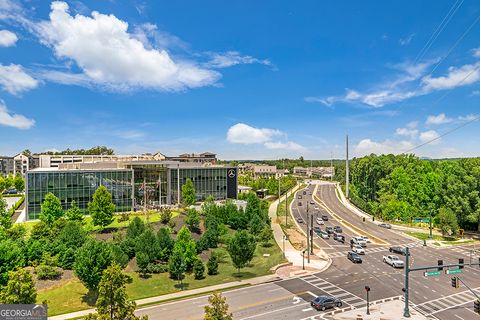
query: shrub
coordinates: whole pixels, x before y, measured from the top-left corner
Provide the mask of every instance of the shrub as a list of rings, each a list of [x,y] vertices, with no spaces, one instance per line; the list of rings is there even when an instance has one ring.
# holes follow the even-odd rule
[[[130,259],[134,257],[135,255],[135,247],[136,243],[135,239],[131,238],[127,238],[120,242],[120,247],[122,250]]]
[[[149,263],[146,268],[148,273],[152,273],[156,274],[161,273],[168,272],[168,265],[164,264],[161,264]]]
[[[207,262],[207,271],[208,275],[214,275],[218,274],[218,260],[217,255],[216,255],[212,253],[210,257]]]
[[[118,217],[117,220],[119,223],[122,222],[129,221],[130,218],[128,213],[127,212],[123,212],[125,213],[121,213]]]
[[[165,224],[169,223],[172,217],[172,213],[171,209],[167,208],[162,208],[160,212],[160,219],[161,223]]]
[[[67,269],[69,270],[73,269],[73,267],[75,260],[75,250],[72,248],[66,248],[60,252],[59,257],[59,264],[63,269]]]
[[[59,268],[48,265],[43,264],[38,266],[35,269],[35,273],[37,274],[37,278],[40,280],[54,280],[59,278],[62,274],[62,272]]]
[[[168,225],[173,231],[176,225],[176,223],[174,219],[170,219],[170,221],[168,221]]]
[[[205,277],[204,272],[205,274],[205,267],[201,259],[199,258],[198,257],[195,261],[193,266],[194,278],[197,280],[203,279]]]
[[[111,246],[111,247],[113,258],[114,261],[122,267],[120,268],[125,268],[127,265],[129,261],[129,256],[124,252],[120,246],[112,243]]]

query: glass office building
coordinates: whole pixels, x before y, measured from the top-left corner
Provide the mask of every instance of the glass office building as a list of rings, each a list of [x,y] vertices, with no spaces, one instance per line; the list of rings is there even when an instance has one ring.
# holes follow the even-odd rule
[[[170,161],[131,161],[125,162],[111,163],[102,168],[103,164],[93,169],[97,165],[77,164],[68,167],[51,170],[39,169],[28,171],[26,175],[27,184],[26,191],[26,207],[28,219],[38,219],[41,212],[41,205],[47,193],[51,192],[59,198],[65,211],[70,207],[72,200],[76,200],[78,207],[86,213],[88,206],[96,189],[101,185],[105,186],[112,195],[112,199],[118,212],[149,209],[155,209],[165,205],[174,205],[181,201],[181,187],[189,178],[193,182],[196,192],[197,200],[201,201],[211,195],[218,200],[237,197],[237,168],[213,166],[209,167],[198,165],[186,164]]]

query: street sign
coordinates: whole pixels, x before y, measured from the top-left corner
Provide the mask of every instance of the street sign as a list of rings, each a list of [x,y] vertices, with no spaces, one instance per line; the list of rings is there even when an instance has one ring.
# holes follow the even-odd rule
[[[424,272],[424,276],[428,277],[429,276],[438,276],[442,273],[439,271],[432,271],[428,272]]]
[[[428,219],[417,219],[413,220],[415,223],[428,223],[431,221]]]
[[[449,269],[451,270],[446,270],[445,273],[448,274],[456,274],[464,272],[460,269]]]

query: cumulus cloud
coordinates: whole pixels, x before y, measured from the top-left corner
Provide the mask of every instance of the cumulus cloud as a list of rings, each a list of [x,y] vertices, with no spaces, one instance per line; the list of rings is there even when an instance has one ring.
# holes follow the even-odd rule
[[[399,154],[405,152],[405,151],[414,147],[414,144],[410,141],[396,141],[388,139],[381,141],[376,141],[369,139],[362,139],[354,148],[355,156],[361,156],[368,155],[372,153],[379,154]]]
[[[128,31],[128,23],[119,19],[112,14],[108,15],[93,11],[90,17],[79,14],[71,16],[68,4],[62,1],[56,1],[51,4],[50,20],[41,22],[36,25],[36,31],[44,44],[52,48],[56,56],[74,62],[82,72],[80,77],[67,75],[62,77],[57,71],[50,79],[56,79],[60,82],[64,79],[70,80],[79,78],[83,81],[77,83],[82,84],[86,81],[111,90],[123,91],[141,88],[146,89],[169,91],[174,91],[210,85],[214,84],[221,76],[218,72],[198,66],[195,62],[186,60],[174,60],[165,49],[148,48],[136,37]],[[50,74],[43,74],[48,78]]]
[[[33,78],[28,74],[24,70],[22,66],[14,64],[5,65],[0,64],[0,85],[2,89],[14,95],[36,88],[38,85],[38,81]]]
[[[468,121],[472,121],[479,118],[479,115],[475,114],[470,114],[465,116],[460,116],[459,115],[458,120],[468,122]]]
[[[444,113],[441,113],[437,115],[432,115],[428,116],[426,121],[426,125],[438,125],[452,122],[454,120],[452,119],[447,117]]]
[[[480,62],[475,64],[469,64],[459,67],[450,67],[446,76],[435,77],[427,76],[422,79],[423,84],[427,90],[443,90],[471,84],[476,82],[480,80]]]
[[[300,151],[305,150],[305,148],[299,144],[298,144],[294,142],[288,141],[286,142],[268,142],[264,143],[264,146],[268,149],[281,149],[295,151]]]
[[[478,48],[476,48],[472,49],[472,53],[474,57],[480,58],[480,47]]]
[[[260,59],[247,55],[242,55],[236,51],[230,51],[223,53],[211,53],[211,60],[206,63],[205,66],[213,68],[224,68],[236,65],[243,64],[262,64],[268,66],[273,66],[270,60],[266,59]]]
[[[3,47],[7,47],[14,46],[16,43],[18,39],[18,38],[15,33],[12,32],[7,30],[0,30],[0,46]]]
[[[402,136],[411,137],[409,138],[414,138],[418,135],[418,131],[417,129],[401,128],[397,128],[396,130],[396,134]]]
[[[229,128],[227,135],[227,139],[230,143],[245,144],[253,144],[264,143],[270,141],[273,137],[278,136],[285,135],[281,131],[273,129],[263,128],[256,128],[243,123],[238,123]]]
[[[4,101],[0,100],[0,125],[12,127],[20,129],[28,129],[35,125],[35,121],[32,119],[26,118],[25,116],[13,113],[10,112],[4,102]]]
[[[429,131],[422,132],[420,133],[419,138],[422,142],[427,142],[431,141],[433,142],[430,143],[434,144],[438,143],[440,141],[439,136],[439,134],[434,130],[427,130]],[[431,140],[436,140],[434,141]]]

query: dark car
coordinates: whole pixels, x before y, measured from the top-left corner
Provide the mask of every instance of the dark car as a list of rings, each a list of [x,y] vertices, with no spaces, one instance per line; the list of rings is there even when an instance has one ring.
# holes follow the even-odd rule
[[[406,255],[406,249],[402,247],[398,247],[398,246],[396,247],[390,247],[389,250],[391,253],[395,253],[400,254],[404,256]],[[410,256],[410,253],[409,254]]]
[[[334,226],[334,231],[338,233],[342,233],[343,231],[341,227],[339,226]]]
[[[328,234],[333,234],[334,232],[332,227],[331,226],[327,226],[325,230]]]
[[[302,217],[298,217],[297,220],[297,221],[299,224],[303,224],[304,222],[303,218]]]
[[[302,202],[298,202],[298,206],[302,206]]]
[[[333,296],[319,296],[311,301],[311,305],[314,309],[323,311],[327,309],[328,308],[340,307],[343,305],[342,304],[341,300]]]
[[[305,191],[303,191],[303,195],[306,195],[308,193]]]
[[[302,195],[298,195],[298,199],[302,199]]]
[[[317,226],[316,225],[313,229],[315,233],[320,233],[321,232],[321,228]]]
[[[322,220],[327,221],[328,221],[328,216],[326,215],[322,215]]]
[[[387,229],[391,229],[391,225],[386,223],[382,223],[380,224],[379,225],[379,226]]]
[[[357,253],[350,251],[347,254],[347,258],[353,262],[354,263],[362,263],[362,259],[361,258]]]

